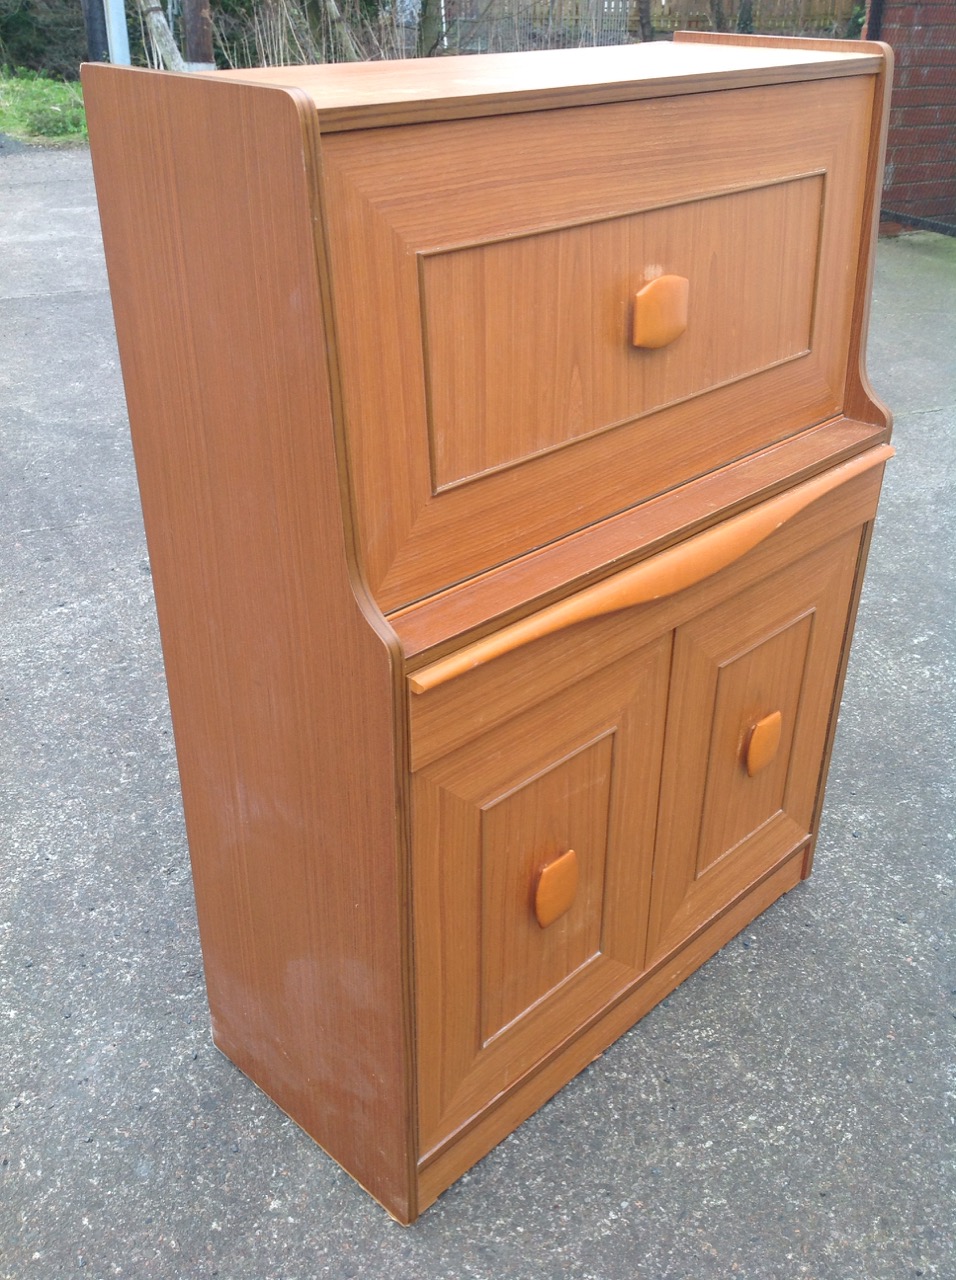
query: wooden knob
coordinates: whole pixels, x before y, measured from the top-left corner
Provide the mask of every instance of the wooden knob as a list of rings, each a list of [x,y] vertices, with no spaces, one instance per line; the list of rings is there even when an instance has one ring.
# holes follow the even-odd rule
[[[632,341],[635,347],[654,349],[664,347],[680,336],[687,329],[688,315],[689,281],[685,278],[675,275],[662,275],[650,281],[635,295],[634,304]]]
[[[782,716],[780,711],[775,711],[755,723],[751,730],[746,750],[745,761],[748,775],[752,777],[770,764],[776,756],[781,736]]]
[[[535,889],[534,908],[536,918],[541,928],[546,928],[569,910],[573,903],[577,893],[579,873],[577,853],[572,849],[546,865],[540,871]]]

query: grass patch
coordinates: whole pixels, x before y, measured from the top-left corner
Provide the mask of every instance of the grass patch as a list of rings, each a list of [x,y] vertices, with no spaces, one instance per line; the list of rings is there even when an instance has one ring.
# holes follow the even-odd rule
[[[0,131],[25,142],[65,143],[83,141],[88,137],[81,89],[78,83],[53,79],[41,73],[20,69],[13,72],[0,68]]]

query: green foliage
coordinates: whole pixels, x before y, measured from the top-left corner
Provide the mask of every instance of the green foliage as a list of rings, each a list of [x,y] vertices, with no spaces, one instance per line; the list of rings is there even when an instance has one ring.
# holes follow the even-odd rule
[[[87,138],[86,121],[81,92],[77,84],[54,79],[44,74],[20,68],[13,73],[0,68],[0,131],[25,141],[81,141]]]
[[[847,25],[846,36],[851,39],[860,38],[866,21],[867,11],[867,7],[865,1],[854,5],[852,12]]]
[[[61,79],[76,80],[80,63],[86,55],[86,38],[81,6],[78,0],[0,0],[0,65],[10,69],[17,67],[46,72]]]

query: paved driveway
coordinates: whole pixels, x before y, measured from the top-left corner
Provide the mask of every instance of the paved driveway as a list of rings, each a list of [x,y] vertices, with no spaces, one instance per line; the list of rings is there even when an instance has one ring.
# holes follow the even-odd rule
[[[898,457],[890,466],[851,663],[815,874],[748,929],[450,1191],[410,1230],[401,1229],[210,1045],[171,734],[87,152],[23,152],[0,155],[0,707],[0,1275],[11,1278],[116,1277],[475,1280],[729,1280],[874,1280],[956,1276],[956,1184],[952,1140],[956,1032],[954,786],[954,481],[956,461],[956,242],[923,233],[880,243],[870,365],[873,382],[896,411]]]

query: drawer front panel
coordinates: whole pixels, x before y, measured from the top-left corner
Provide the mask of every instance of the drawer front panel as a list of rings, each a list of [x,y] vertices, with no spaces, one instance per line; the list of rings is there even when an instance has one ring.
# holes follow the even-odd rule
[[[653,211],[423,257],[421,272],[428,429],[435,492],[530,458],[810,353],[824,180],[820,174]],[[635,348],[631,340],[634,291],[665,271],[688,281],[689,315],[686,333],[660,349]]]
[[[348,457],[363,568],[378,603],[389,612],[835,415],[843,403],[874,79],[861,76],[660,100],[338,135],[322,140],[336,341]],[[687,329],[659,350],[632,345],[634,297],[660,275],[687,280]]]

